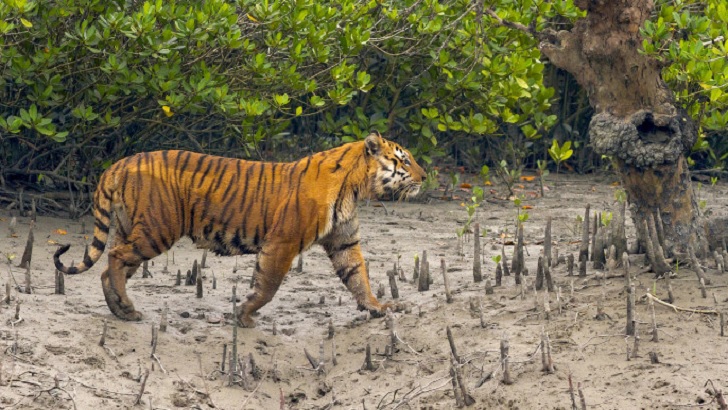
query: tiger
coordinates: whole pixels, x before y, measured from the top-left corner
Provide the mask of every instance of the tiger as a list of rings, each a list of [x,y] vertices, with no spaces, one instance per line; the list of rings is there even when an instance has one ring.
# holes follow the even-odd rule
[[[237,322],[243,327],[255,327],[255,322],[251,316],[272,300],[297,255],[315,245],[321,245],[332,263],[336,274],[353,296],[360,310],[367,310],[374,316],[380,316],[395,304],[379,302],[372,292],[360,244],[357,204],[359,199],[390,197],[405,199],[417,195],[426,175],[409,151],[398,144],[383,138],[379,132],[371,132],[364,140],[352,142],[287,163],[250,161],[177,150],[144,152],[121,159],[101,174],[93,199],[94,233],[82,262],[68,268],[59,259],[71,246],[61,245],[54,254],[54,267],[67,275],[79,274],[91,268],[103,254],[108,238],[113,214],[116,226],[114,243],[108,254],[108,266],[101,275],[103,293],[110,311],[121,320],[138,321],[142,318],[127,294],[126,284],[142,263],[168,250],[183,236],[190,237],[197,246],[223,256],[257,254],[252,291],[236,309]]]

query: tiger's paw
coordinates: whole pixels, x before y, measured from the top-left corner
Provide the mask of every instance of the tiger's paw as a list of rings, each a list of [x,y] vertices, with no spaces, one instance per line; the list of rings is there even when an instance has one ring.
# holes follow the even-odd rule
[[[246,302],[237,307],[236,312],[237,317],[238,325],[245,328],[252,328],[256,327],[255,320],[250,316],[256,312],[250,312],[248,309],[248,302]],[[253,293],[246,296],[249,302],[254,296]]]
[[[118,313],[117,315],[115,311],[116,316],[123,320],[128,321],[141,321],[143,317],[142,313],[134,310],[134,311],[127,312],[129,311],[122,311],[119,315]]]
[[[369,310],[370,314],[372,318],[380,318],[385,316],[388,310],[395,312],[399,312],[403,310],[403,305],[399,303],[391,302],[381,304],[378,308],[372,308],[368,309],[364,308],[359,310]]]
[[[238,325],[245,328],[255,328],[256,326],[255,320],[250,317],[250,316],[245,315],[241,315],[237,317],[238,323]]]

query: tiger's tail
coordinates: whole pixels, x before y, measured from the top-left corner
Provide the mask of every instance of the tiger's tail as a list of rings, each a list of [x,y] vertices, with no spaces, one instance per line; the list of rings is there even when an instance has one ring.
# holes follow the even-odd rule
[[[93,214],[95,218],[94,227],[94,234],[92,242],[82,262],[74,266],[66,267],[60,260],[60,256],[67,252],[71,245],[68,244],[61,246],[55,253],[53,258],[56,269],[66,274],[78,274],[84,272],[90,268],[96,263],[103,253],[108,239],[112,212],[112,208],[111,193],[104,191],[104,178],[102,176],[94,196]]]

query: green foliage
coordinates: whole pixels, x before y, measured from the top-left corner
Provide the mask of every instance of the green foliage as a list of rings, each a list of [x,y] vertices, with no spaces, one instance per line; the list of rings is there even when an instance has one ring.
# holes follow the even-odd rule
[[[99,173],[111,151],[116,156],[158,148],[185,148],[227,155],[268,156],[280,146],[309,152],[360,138],[373,128],[402,140],[425,163],[444,153],[448,144],[505,137],[507,127],[515,126],[529,139],[535,139],[555,123],[556,117],[548,112],[554,89],[543,86],[543,65],[533,37],[500,26],[493,18],[477,11],[475,3],[395,0],[372,1],[264,0],[156,0],[140,1],[65,0],[61,1],[11,0],[0,2],[0,131],[6,136],[0,144],[0,163],[4,170],[62,169],[71,179]],[[542,1],[517,2],[503,1],[492,5],[503,17],[542,29],[572,20],[580,14],[569,0],[555,5]],[[81,158],[57,168],[71,152]]]
[[[614,197],[617,202],[621,204],[625,202],[627,199],[627,194],[625,190],[621,188],[614,190]]]
[[[710,160],[714,165],[722,167],[728,155],[728,144],[726,131],[728,123],[728,61],[725,57],[728,50],[728,7],[724,0],[693,0],[671,1],[662,0],[656,2],[657,17],[645,23],[641,30],[644,39],[642,45],[644,52],[656,58],[666,66],[662,69],[663,77],[669,86],[675,93],[677,100],[700,125],[699,139],[694,147],[694,158]]]
[[[0,2],[0,180],[28,171],[43,172],[49,184],[60,174],[76,181],[97,175],[115,157],[158,148],[184,148],[227,155],[269,158],[282,147],[293,157],[361,138],[373,128],[402,141],[425,164],[454,147],[467,147],[478,167],[492,147],[505,147],[506,155],[488,160],[510,189],[531,149],[541,149],[541,140],[559,120],[550,109],[556,90],[544,86],[544,68],[535,37],[502,26],[476,2],[459,1],[361,0],[178,0],[116,1],[86,0],[7,0]],[[728,79],[726,5],[722,0],[656,1],[656,17],[642,28],[644,51],[665,63],[664,77],[680,102],[702,127],[692,160],[722,166],[728,156]],[[503,19],[542,30],[567,28],[584,13],[571,0],[553,2],[498,0],[485,5]],[[577,146],[577,133],[572,124],[560,124]],[[506,157],[511,169],[498,165]]]

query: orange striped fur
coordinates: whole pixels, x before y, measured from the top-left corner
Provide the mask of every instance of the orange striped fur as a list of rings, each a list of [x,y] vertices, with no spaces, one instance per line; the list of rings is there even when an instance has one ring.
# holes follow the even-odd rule
[[[238,321],[245,326],[255,326],[250,315],[271,300],[297,255],[314,244],[322,245],[332,261],[336,273],[355,297],[360,307],[379,315],[389,306],[379,303],[372,293],[360,247],[356,203],[358,199],[384,195],[412,196],[417,193],[425,174],[408,151],[372,132],[364,141],[351,143],[289,163],[254,162],[181,151],[161,151],[138,154],[115,162],[101,177],[94,196],[94,237],[87,256],[77,266],[65,267],[59,257],[69,249],[69,244],[59,248],[54,257],[56,268],[69,275],[86,271],[101,257],[106,244],[113,214],[116,221],[116,235],[114,246],[109,252],[109,266],[102,274],[102,286],[108,306],[117,317],[127,320],[140,320],[142,316],[134,307],[126,292],[126,282],[142,263],[166,251],[183,236],[188,236],[201,248],[207,248],[221,255],[259,254],[255,270],[255,288],[238,310]]]

